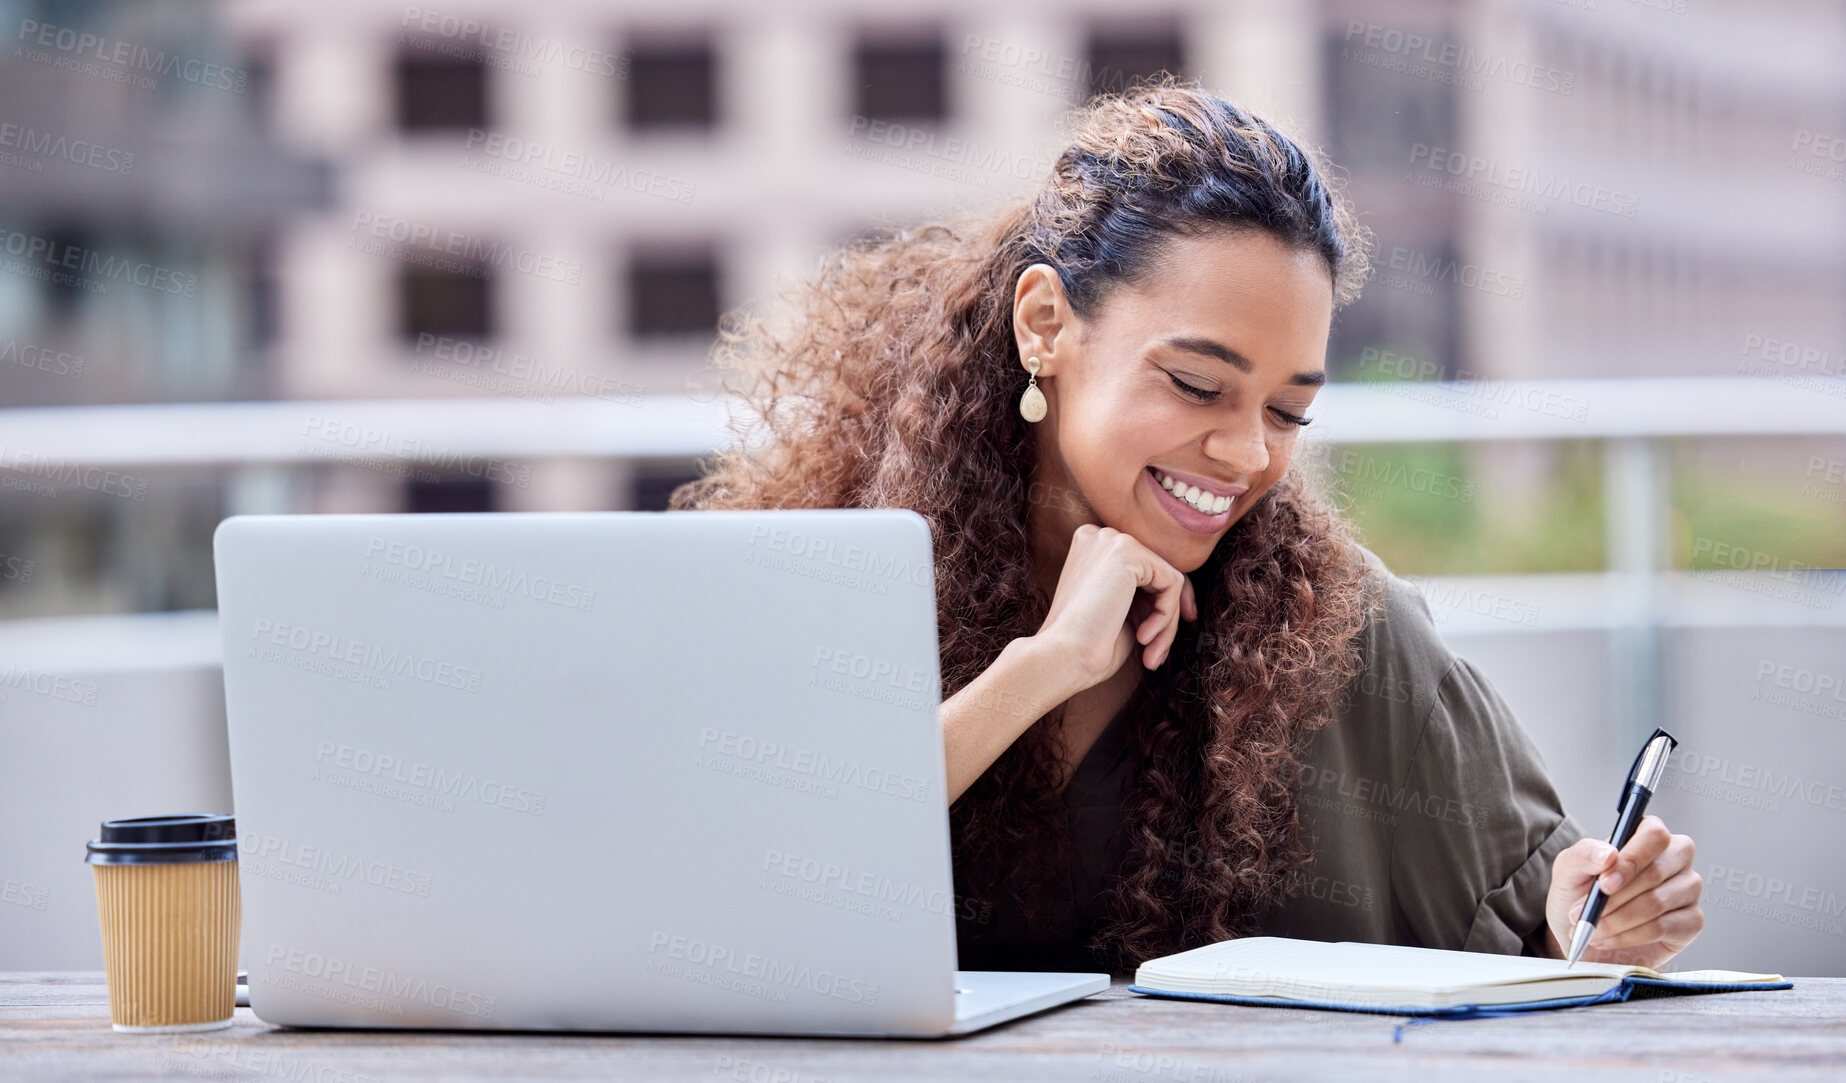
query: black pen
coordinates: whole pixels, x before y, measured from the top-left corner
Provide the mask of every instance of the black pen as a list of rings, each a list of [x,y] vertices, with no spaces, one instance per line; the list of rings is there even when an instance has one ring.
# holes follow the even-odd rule
[[[1618,820],[1608,842],[1619,851],[1632,837],[1645,813],[1647,805],[1668,763],[1678,741],[1665,731],[1657,728],[1637,755],[1618,803]],[[1591,939],[1607,899],[1601,889],[1599,876],[1593,885],[1582,913],[1574,930],[1566,966],[1574,965]]]

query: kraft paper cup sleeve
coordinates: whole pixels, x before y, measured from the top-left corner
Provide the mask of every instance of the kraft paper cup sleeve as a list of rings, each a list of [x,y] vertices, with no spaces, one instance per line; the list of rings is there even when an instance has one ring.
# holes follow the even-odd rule
[[[128,1033],[169,1033],[229,1027],[235,1010],[236,963],[242,925],[234,819],[227,815],[188,815],[105,821],[98,839],[88,842],[85,861],[93,865],[113,1029]]]

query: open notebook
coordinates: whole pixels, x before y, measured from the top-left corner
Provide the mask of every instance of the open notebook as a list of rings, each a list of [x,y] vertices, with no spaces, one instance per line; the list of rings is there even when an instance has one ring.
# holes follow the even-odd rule
[[[1582,962],[1568,968],[1562,960],[1351,942],[1331,943],[1275,937],[1253,937],[1224,941],[1142,963],[1129,990],[1143,994],[1238,1003],[1421,1015],[1489,1009],[1512,1011],[1624,1000],[1637,989],[1673,993],[1700,993],[1793,987],[1781,975],[1709,970],[1662,973],[1646,967]]]

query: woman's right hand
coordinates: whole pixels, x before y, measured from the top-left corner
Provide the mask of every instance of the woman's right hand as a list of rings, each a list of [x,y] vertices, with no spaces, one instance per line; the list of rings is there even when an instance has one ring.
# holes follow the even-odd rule
[[[1108,679],[1120,669],[1137,643],[1143,645],[1142,662],[1150,671],[1164,662],[1179,631],[1179,619],[1198,620],[1196,597],[1190,579],[1131,535],[1109,527],[1085,523],[1075,530],[1047,616],[1036,638],[1060,645],[1060,653],[1075,665],[1082,690]]]

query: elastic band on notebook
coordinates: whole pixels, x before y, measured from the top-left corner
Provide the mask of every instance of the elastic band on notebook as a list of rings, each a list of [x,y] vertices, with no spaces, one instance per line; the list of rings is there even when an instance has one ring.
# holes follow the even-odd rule
[[[1466,1005],[1450,1011],[1411,1018],[1398,1023],[1393,1030],[1393,1043],[1401,1043],[1402,1035],[1407,1027],[1444,1021],[1503,1017],[1530,1014],[1535,1009],[1528,1007]],[[1613,987],[1602,994],[1567,1005],[1561,1005],[1557,1008],[1540,1010],[1563,1010],[1568,1007],[1584,1007],[1604,1003],[1626,1001],[1632,988],[1625,982]]]

